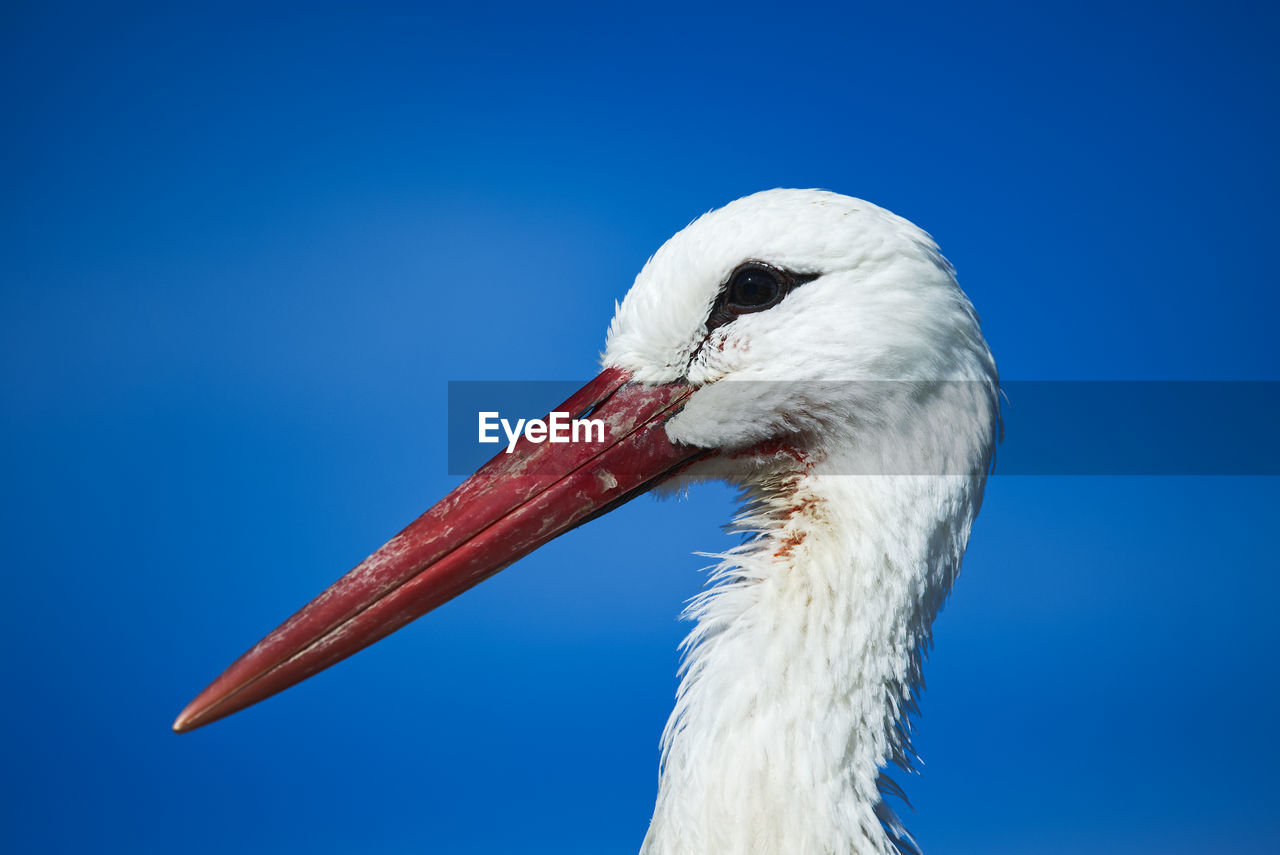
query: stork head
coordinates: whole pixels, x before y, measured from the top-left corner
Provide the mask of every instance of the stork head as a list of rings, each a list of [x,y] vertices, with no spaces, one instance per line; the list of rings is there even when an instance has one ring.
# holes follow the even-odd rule
[[[243,655],[183,711],[173,728],[188,731],[256,702],[344,658],[474,585],[551,539],[676,476],[751,478],[816,457],[883,461],[886,448],[937,445],[940,436],[963,434],[957,449],[943,450],[948,465],[981,470],[988,459],[996,372],[971,306],[930,237],[900,217],[860,200],[817,190],[773,190],[745,197],[698,219],[663,245],[642,270],[611,323],[601,374],[557,409],[604,419],[605,441],[571,446],[520,444],[513,455],[498,455],[461,486]],[[957,382],[962,392],[937,392]]]
[[[636,381],[652,385],[686,381],[698,390],[664,427],[673,441],[718,452],[691,470],[714,477],[748,477],[764,464],[791,465],[800,451],[807,459],[843,454],[846,471],[862,474],[932,474],[985,468],[997,380],[995,366],[971,304],[956,283],[954,272],[929,235],[901,217],[865,201],[825,191],[777,189],[748,196],[701,217],[666,242],[644,267],[611,322],[603,365],[623,369]],[[922,427],[951,429],[941,442],[933,435],[927,454],[907,454],[904,445]]]

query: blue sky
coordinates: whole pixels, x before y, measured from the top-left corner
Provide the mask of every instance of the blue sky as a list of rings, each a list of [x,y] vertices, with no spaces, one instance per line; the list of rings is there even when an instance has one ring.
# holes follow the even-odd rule
[[[576,531],[363,654],[259,707],[184,738],[167,732],[175,712],[234,656],[449,489],[443,416],[449,380],[582,378],[591,375],[612,308],[651,251],[698,213],[760,188],[817,185],[872,200],[916,221],[937,238],[978,308],[1006,379],[1278,379],[1274,251],[1280,183],[1275,13],[1256,3],[1114,6],[1105,4],[750,6],[335,8],[8,6],[2,14],[0,380],[6,615],[0,825],[12,851],[626,853],[637,850],[655,795],[658,736],[673,694],[679,606],[701,584],[694,550],[721,548],[732,495],[712,485],[683,503],[642,500]],[[917,811],[907,822],[929,853],[1274,851],[1280,835],[1275,647],[1275,477],[995,477],[959,585],[937,625],[918,745],[927,767],[905,784]]]

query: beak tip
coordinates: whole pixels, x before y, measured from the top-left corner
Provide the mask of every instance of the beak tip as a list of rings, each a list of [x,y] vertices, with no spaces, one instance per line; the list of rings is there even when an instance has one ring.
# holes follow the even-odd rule
[[[178,734],[187,733],[200,727],[206,722],[201,720],[200,710],[194,709],[196,705],[194,701],[186,707],[182,711],[173,722],[171,726],[173,733]]]

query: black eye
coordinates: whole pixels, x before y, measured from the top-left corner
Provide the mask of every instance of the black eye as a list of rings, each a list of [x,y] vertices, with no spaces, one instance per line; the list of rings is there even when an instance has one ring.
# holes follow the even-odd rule
[[[780,303],[787,294],[796,287],[818,278],[819,273],[798,273],[782,270],[762,261],[747,261],[733,271],[709,312],[706,323],[708,333],[735,320],[742,315],[767,310]]]
[[[728,307],[749,310],[757,310],[772,306],[783,294],[786,283],[781,272],[766,266],[753,264],[744,266],[736,271],[730,279],[726,292],[726,303]]]

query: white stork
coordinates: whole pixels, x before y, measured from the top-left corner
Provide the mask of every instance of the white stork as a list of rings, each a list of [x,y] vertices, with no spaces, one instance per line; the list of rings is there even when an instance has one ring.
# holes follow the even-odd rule
[[[910,724],[932,621],[958,572],[992,459],[999,422],[996,369],[973,308],[931,238],[907,221],[863,200],[813,190],[773,190],[746,197],[699,218],[664,244],[641,271],[610,324],[602,373],[557,409],[606,421],[605,440],[564,444],[519,442],[513,454],[501,454],[241,657],[182,711],[173,729],[186,732],[255,703],[357,651],[491,575],[549,540],[654,486],[718,477],[742,486],[745,504],[735,523],[748,537],[719,557],[708,587],[685,610],[696,624],[686,640],[678,698],[663,735],[660,789],[641,855],[887,855],[915,846],[882,797],[899,789],[883,772],[889,763],[911,769]]]

